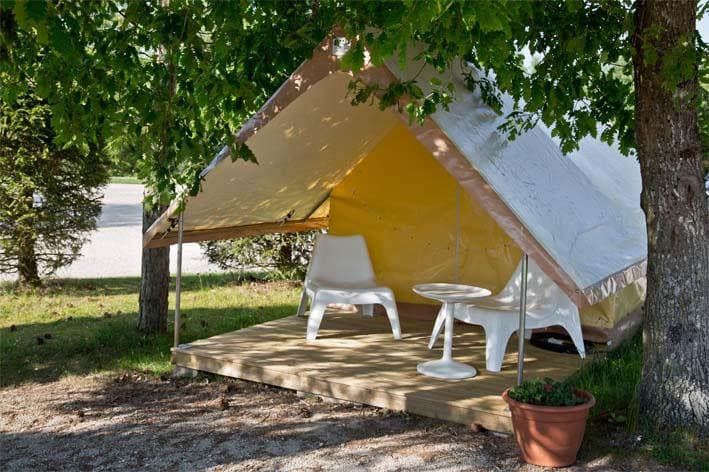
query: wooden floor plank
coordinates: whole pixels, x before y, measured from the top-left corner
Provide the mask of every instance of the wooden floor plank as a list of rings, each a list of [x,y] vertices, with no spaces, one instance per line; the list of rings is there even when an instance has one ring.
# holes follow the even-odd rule
[[[478,423],[489,429],[511,432],[510,414],[500,396],[501,392],[516,382],[516,337],[511,338],[501,374],[485,371],[485,338],[480,328],[463,324],[455,326],[454,357],[477,368],[479,373],[475,378],[453,381],[428,378],[416,373],[416,364],[441,357],[440,345],[430,352],[427,347],[433,321],[409,319],[401,313],[403,340],[393,340],[387,318],[380,316],[369,318],[354,314],[326,314],[317,341],[305,341],[306,318],[294,316],[268,322],[240,330],[197,341],[173,350],[173,361],[176,365],[328,396],[467,424]],[[525,357],[525,374],[527,378],[541,377],[566,378],[579,368],[579,357],[552,353],[528,346]]]

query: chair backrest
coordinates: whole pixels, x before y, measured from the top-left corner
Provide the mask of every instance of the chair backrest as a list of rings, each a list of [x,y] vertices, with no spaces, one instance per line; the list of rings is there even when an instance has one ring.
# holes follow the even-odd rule
[[[528,264],[527,289],[527,301],[528,305],[556,304],[561,300],[568,298],[553,280],[546,275],[533,260],[529,259]],[[510,279],[502,290],[493,297],[497,300],[508,303],[519,303],[520,299],[520,290],[521,280],[522,262],[521,260]]]
[[[364,237],[360,235],[344,236],[335,236],[322,234],[317,237],[305,280],[321,280],[333,284],[348,284],[375,280],[375,277]]]

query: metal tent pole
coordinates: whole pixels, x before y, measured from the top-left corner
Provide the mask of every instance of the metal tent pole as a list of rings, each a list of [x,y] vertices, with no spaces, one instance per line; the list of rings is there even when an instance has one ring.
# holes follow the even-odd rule
[[[174,335],[174,346],[176,349],[179,345],[180,323],[180,311],[181,289],[182,252],[183,246],[183,214],[179,215],[178,232],[177,263],[175,298]]]
[[[456,212],[455,219],[456,217],[455,226],[456,224],[455,233],[455,266],[454,275],[456,283],[460,283],[460,236],[461,214],[461,204],[460,185],[458,185],[456,189]]]
[[[518,360],[517,385],[521,384],[523,380],[524,362],[524,354],[526,306],[528,267],[528,256],[525,252],[522,259],[521,275],[520,294],[519,328],[518,333]]]

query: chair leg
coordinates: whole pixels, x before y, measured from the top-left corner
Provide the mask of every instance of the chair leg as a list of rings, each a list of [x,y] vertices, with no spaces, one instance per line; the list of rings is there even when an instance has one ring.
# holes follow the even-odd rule
[[[496,326],[497,327],[484,327],[486,340],[486,370],[493,372],[500,372],[509,339],[514,331],[505,332]]]
[[[366,305],[362,305],[362,312],[363,316],[372,317],[374,314],[374,305],[372,304],[364,304]]]
[[[398,340],[401,339],[401,331],[397,307],[394,301],[387,300],[382,303],[384,307],[392,329],[394,339]]]
[[[585,347],[580,322],[573,322],[568,324],[562,325],[566,330],[571,338],[581,358],[585,358]]]
[[[305,313],[307,309],[308,299],[307,291],[304,287],[303,290],[297,312],[297,316],[304,316]]]
[[[445,314],[442,307],[439,312],[435,321],[434,326],[430,340],[428,346],[429,350],[433,348],[444,325],[445,319]]]
[[[306,340],[315,340],[317,336],[319,329],[327,304],[319,301],[317,295],[314,295],[307,324],[307,329]]]

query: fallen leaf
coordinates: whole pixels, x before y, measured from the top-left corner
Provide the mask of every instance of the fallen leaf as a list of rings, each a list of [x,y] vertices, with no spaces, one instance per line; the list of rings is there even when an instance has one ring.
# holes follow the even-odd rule
[[[220,398],[219,405],[222,410],[227,410],[229,407],[229,403],[227,398],[225,397],[227,396],[221,396]]]

